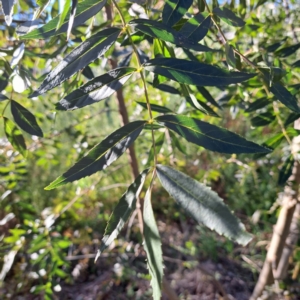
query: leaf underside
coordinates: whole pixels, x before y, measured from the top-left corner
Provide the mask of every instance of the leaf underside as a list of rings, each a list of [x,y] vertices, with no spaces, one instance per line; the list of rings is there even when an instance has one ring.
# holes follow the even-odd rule
[[[157,173],[162,185],[181,207],[198,222],[206,226],[210,229],[235,241],[240,244],[245,245],[251,240],[251,235],[246,232],[244,226],[230,211],[221,198],[213,191],[209,188],[186,175],[167,166],[159,165],[157,167]]]

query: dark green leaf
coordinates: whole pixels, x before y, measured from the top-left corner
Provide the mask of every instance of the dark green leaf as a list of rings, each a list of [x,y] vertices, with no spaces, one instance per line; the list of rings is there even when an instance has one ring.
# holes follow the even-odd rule
[[[105,54],[108,50],[114,43],[118,37],[120,29],[111,27],[95,34],[82,43],[63,59],[47,76],[40,87],[29,97],[35,97],[39,95],[43,94],[48,91],[59,85],[69,78],[77,72],[85,67],[97,58]]]
[[[268,46],[266,49],[267,52],[273,52],[277,49],[285,42],[287,38],[285,38],[279,42],[277,42]]]
[[[274,121],[276,117],[275,116],[273,113],[269,112],[265,112],[258,115],[251,119],[251,125],[254,127],[258,127],[267,125]]]
[[[163,273],[163,259],[161,245],[161,241],[158,229],[156,223],[152,207],[151,200],[151,192],[150,187],[146,193],[144,201],[143,215],[144,227],[143,238],[144,236],[144,241],[143,245],[147,255],[147,264],[151,278],[151,286],[153,291],[152,295],[154,300],[160,300],[161,298],[162,283]]]
[[[215,117],[219,117],[219,116],[212,108],[208,106],[205,102],[201,101],[198,99],[192,94],[188,95],[190,96],[185,97],[186,100],[191,106],[207,115],[213,116]]]
[[[8,100],[10,99],[6,96],[2,94],[0,94],[0,102],[7,100]]]
[[[175,25],[184,15],[193,3],[193,0],[166,0],[165,3],[162,14],[162,19],[163,23],[168,25],[171,26]]]
[[[236,59],[233,48],[228,42],[226,42],[225,47],[226,62],[227,62],[229,69],[236,68]]]
[[[168,128],[174,131],[188,141],[203,147],[209,150],[224,153],[267,153],[271,151],[267,148],[266,148],[247,140],[238,135],[227,130],[190,117],[177,115],[166,115],[157,117],[156,120]]]
[[[161,84],[155,85],[150,82],[147,82],[152,85],[156,88],[164,92],[165,92],[176,95],[180,95],[180,91],[177,89],[171,86],[165,84]]]
[[[292,67],[297,68],[298,67],[299,69],[300,65],[300,60],[295,61],[292,65]]]
[[[26,157],[27,153],[25,141],[21,131],[18,128],[13,122],[5,117],[3,117],[4,121],[4,129],[6,136],[8,140],[11,144],[13,148],[19,152],[25,157]]]
[[[16,0],[1,0],[2,8],[3,11],[5,16],[5,21],[8,26],[10,26],[12,21],[13,5],[14,7],[15,1]]]
[[[61,27],[56,32],[56,28],[59,21],[60,16],[57,16],[46,24],[40,28],[36,29],[29,33],[20,37],[22,39],[44,39],[53,36],[61,34],[68,30],[69,22],[69,16],[65,19]],[[95,0],[84,0],[86,1],[79,2],[73,24],[73,27],[76,27],[95,15],[103,8],[107,1],[108,0],[101,0],[103,1]]]
[[[112,70],[105,74],[99,76],[88,82],[65,97],[56,104],[56,110],[72,110],[84,107],[93,104],[102,100],[110,96],[119,89],[123,86],[123,85],[131,76],[136,70],[135,68],[125,67]]]
[[[272,148],[273,150],[277,148],[280,144],[284,138],[284,137],[283,133],[279,133],[274,136],[270,138],[263,143],[263,145],[269,148]]]
[[[207,89],[205,87],[197,86],[197,89],[207,101],[216,107],[220,109],[222,109],[222,108],[211,95]]]
[[[174,80],[178,82],[192,85],[203,86],[222,86],[242,82],[251,78],[257,74],[251,74],[240,72],[230,72],[226,70],[213,66],[194,61],[189,61],[181,59],[171,58],[158,58],[149,61],[144,65],[145,69],[164,76],[170,79]]]
[[[300,118],[300,114],[298,113],[291,113],[286,120],[284,124],[284,126],[287,126]]]
[[[201,52],[214,51],[214,50],[206,46],[199,44],[193,40],[188,38],[167,25],[159,22],[147,19],[136,19],[129,22],[130,25],[134,26],[137,30],[141,31],[150,36],[154,38],[157,38],[164,41],[172,43],[180,47],[190,49]]]
[[[284,186],[289,178],[292,174],[292,172],[295,160],[294,159],[293,155],[290,155],[284,163],[280,171],[278,181],[278,185]]]
[[[272,93],[274,94],[277,99],[278,100],[291,110],[297,113],[299,113],[300,111],[300,109],[297,102],[297,98],[293,95],[283,86],[279,83],[273,83],[271,87],[269,88]]]
[[[89,151],[87,155],[80,160],[66,172],[55,180],[49,186],[44,189],[49,190],[56,188],[69,182],[74,182],[72,181],[78,180],[84,177],[89,176],[99,171],[106,169],[110,165],[123,154],[126,150],[136,139],[139,135],[145,125],[146,121],[134,121],[120,128],[111,134],[107,137],[101,142]]]
[[[300,43],[297,44],[283,48],[282,48],[279,50],[275,52],[275,54],[281,57],[286,57],[291,55],[297,51],[300,47]]]
[[[258,99],[254,102],[250,103],[247,109],[245,109],[245,112],[252,112],[256,110],[260,109],[266,106],[272,102],[266,97],[263,97]]]
[[[245,245],[251,240],[251,235],[246,232],[242,223],[235,217],[217,194],[209,188],[184,174],[169,167],[161,165],[157,165],[157,173],[162,185],[181,207],[198,222],[208,227],[208,228],[233,240],[240,244]]]
[[[211,16],[206,17],[203,21],[203,17],[200,13],[194,17],[188,20],[181,29],[180,32],[183,36],[185,36],[191,40],[198,42],[202,40],[207,34],[211,24]]]
[[[43,133],[41,129],[37,123],[34,115],[24,107],[15,101],[11,99],[11,112],[17,125],[23,130],[29,134],[38,136],[43,137]]]
[[[90,66],[86,66],[82,71],[82,75],[83,75],[88,79],[90,80],[94,78],[94,75],[92,70]]]
[[[164,106],[157,105],[152,103],[150,103],[151,110],[154,111],[161,113],[172,113],[172,111],[166,107]],[[147,104],[148,103],[136,101],[137,103],[146,109],[148,109]]]
[[[148,158],[146,165],[146,166],[150,166],[154,159],[154,156],[156,152],[156,156],[160,151],[164,142],[165,133],[161,133],[157,139],[155,141],[155,151],[154,153],[153,144],[152,146],[149,153]]]
[[[215,9],[214,7],[213,13],[217,15],[219,17],[225,22],[230,25],[236,27],[243,27],[245,24],[245,22],[239,17],[235,15],[232,11],[225,7],[221,8],[220,7],[216,7]]]
[[[150,169],[147,169],[142,172],[128,188],[119,201],[113,212],[110,217],[105,232],[100,248],[97,253],[95,260],[96,261],[101,254],[113,241],[117,236],[130,216],[133,211],[135,210],[136,206],[137,197],[139,196],[147,175]]]

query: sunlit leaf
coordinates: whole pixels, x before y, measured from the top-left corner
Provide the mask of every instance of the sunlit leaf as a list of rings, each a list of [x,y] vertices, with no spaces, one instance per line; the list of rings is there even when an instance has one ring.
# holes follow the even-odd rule
[[[209,188],[186,175],[167,166],[159,165],[157,167],[157,173],[162,185],[181,207],[198,222],[204,225],[210,229],[235,241],[240,244],[245,245],[252,239],[251,235],[246,232],[243,224],[235,217],[217,194]]]
[[[77,4],[78,0],[72,0],[72,5],[71,9],[70,16],[68,24],[67,35],[67,40],[69,40],[69,39],[73,25],[74,25],[74,21],[77,8]]]
[[[67,32],[69,24],[69,16],[66,17],[61,27],[57,31],[56,29],[59,21],[60,15],[54,18],[41,27],[32,31],[27,34],[20,37],[22,39],[44,39],[53,36],[61,34]],[[107,1],[108,0],[101,0],[103,1],[95,0],[86,0],[79,2],[77,8],[76,13],[73,24],[73,27],[76,27],[95,15],[103,8]]]
[[[115,42],[121,30],[120,29],[111,27],[102,31],[97,33],[86,40],[82,43],[69,54],[49,73],[39,88],[29,97],[35,97],[39,95],[43,94],[48,91],[59,85],[77,72],[85,67],[93,61],[101,56],[106,53],[109,49]]]
[[[24,107],[17,102],[13,100],[12,99],[10,103],[11,105],[11,112],[14,118],[14,120],[19,127],[26,132],[32,135],[43,137],[43,133],[41,129],[37,123],[34,115]]]
[[[49,190],[54,189],[67,183],[75,181],[87,176],[89,176],[99,171],[106,169],[110,165],[123,154],[126,150],[136,139],[139,135],[145,125],[146,121],[134,121],[120,128],[111,134],[107,137],[101,142],[90,150],[86,156],[81,159],[73,166],[69,170],[59,177],[48,186],[44,189]]]
[[[144,65],[146,70],[162,75],[168,78],[176,81],[181,83],[202,86],[222,86],[242,82],[256,76],[256,74],[252,74],[240,72],[232,72],[219,68],[215,66],[204,64],[199,62],[173,58],[159,58],[151,60]]]
[[[269,87],[270,90],[275,96],[279,101],[291,110],[297,113],[299,113],[300,111],[300,109],[297,102],[298,102],[296,97],[289,92],[286,88],[279,83],[273,83],[271,87]]]
[[[65,0],[65,2],[63,6],[63,9],[60,15],[59,14],[59,18],[58,22],[56,26],[56,30],[60,30],[59,29],[62,25],[65,20],[66,17],[68,12],[69,12],[71,3],[71,0]]]
[[[174,131],[188,141],[203,147],[209,150],[224,153],[266,153],[270,152],[270,149],[261,146],[245,139],[238,135],[227,130],[190,117],[179,115],[164,115],[156,118],[157,122],[161,123],[168,128]]]
[[[105,74],[99,76],[86,83],[86,84],[75,90],[61,100],[56,104],[56,110],[72,110],[84,107],[93,104],[102,100],[110,96],[124,85],[124,84],[131,76],[136,70],[135,68],[124,67],[112,70]]]
[[[233,12],[229,9],[225,7],[219,8],[221,7],[216,7],[215,9],[214,7],[213,13],[217,15],[219,17],[225,22],[230,25],[236,27],[242,27],[246,24],[245,23],[240,17],[236,16],[234,12]]]
[[[14,7],[15,1],[16,0],[1,0],[2,8],[3,11],[5,16],[5,21],[8,26],[10,26],[12,21],[13,5]]]
[[[193,0],[166,0],[165,3],[162,14],[162,19],[163,23],[168,24],[166,25],[172,26],[176,24],[184,15],[193,3]]]
[[[280,169],[278,181],[278,185],[282,185],[281,186],[285,185],[287,181],[292,174],[292,172],[295,160],[294,159],[293,155],[290,155],[284,163],[281,169]]]
[[[136,202],[145,181],[147,175],[150,169],[146,169],[141,173],[129,187],[126,192],[122,196],[110,217],[101,244],[100,248],[97,253],[95,260],[96,261],[101,254],[113,241],[118,235],[121,230],[133,211],[135,210],[136,206]]]
[[[151,191],[152,190],[148,189],[144,201],[143,216],[144,226],[144,234],[143,232],[144,241],[143,245],[147,255],[147,264],[151,278],[152,295],[154,300],[160,300],[161,298],[162,283],[163,273],[163,257],[162,252],[161,241],[154,215],[151,202]]]
[[[8,140],[11,144],[14,149],[19,152],[25,157],[26,157],[27,153],[26,147],[25,140],[22,134],[22,133],[14,123],[10,120],[5,117],[3,117],[4,121],[4,129],[6,136]]]

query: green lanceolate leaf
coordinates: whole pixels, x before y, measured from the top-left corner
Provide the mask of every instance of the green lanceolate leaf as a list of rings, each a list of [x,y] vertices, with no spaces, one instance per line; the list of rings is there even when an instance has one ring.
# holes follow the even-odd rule
[[[93,61],[101,56],[107,52],[110,47],[114,44],[121,30],[117,28],[109,28],[95,34],[82,43],[69,54],[48,74],[38,90],[33,93],[30,97],[35,97],[39,95],[43,94],[48,91],[59,85],[69,78],[77,72],[85,67]]]
[[[208,90],[204,87],[200,86],[197,86],[197,89],[202,95],[206,100],[214,106],[220,109],[222,109],[222,108],[211,95]]]
[[[282,185],[281,186],[285,185],[287,181],[292,174],[292,172],[295,160],[294,159],[293,155],[290,155],[286,161],[284,163],[280,171],[278,181],[278,185]]]
[[[4,122],[4,129],[6,136],[8,140],[16,151],[20,152],[25,158],[27,154],[25,140],[22,134],[22,133],[14,123],[10,120],[4,117],[3,116]]]
[[[300,113],[291,113],[287,118],[284,124],[284,126],[287,126],[300,118]]]
[[[194,17],[188,20],[179,31],[182,35],[187,37],[187,38],[196,42],[198,42],[202,40],[207,34],[211,24],[211,16],[209,16],[204,19],[202,15],[200,14],[199,14]]]
[[[275,52],[275,54],[281,57],[287,57],[291,55],[297,51],[300,47],[300,43],[297,44],[283,48],[282,48],[279,50]]]
[[[48,186],[44,189],[49,190],[54,189],[67,183],[75,181],[87,176],[89,176],[99,171],[106,169],[110,165],[123,154],[126,150],[136,139],[139,135],[147,121],[134,121],[120,128],[111,134],[107,137],[101,142],[89,151],[87,155],[80,160],[73,166],[69,170],[59,177]]]
[[[43,137],[43,133],[41,129],[37,123],[34,115],[24,107],[12,99],[10,103],[11,105],[11,112],[17,125],[23,130],[29,134],[38,136]]]
[[[71,1],[72,0],[65,0],[65,1],[62,12],[59,16],[59,18],[56,28],[56,30],[60,30],[59,29],[62,25],[66,17],[68,12],[69,12]]]
[[[73,92],[66,96],[56,104],[56,110],[72,110],[84,107],[93,104],[111,96],[115,92],[120,89],[136,70],[135,68],[123,67],[112,70],[105,74],[99,76],[86,83],[86,84],[75,90]]]
[[[151,278],[151,286],[153,290],[152,296],[154,300],[160,300],[161,298],[162,283],[163,273],[163,258],[161,245],[161,241],[154,215],[151,202],[151,191],[152,190],[148,189],[144,201],[143,216],[144,226],[144,230],[143,234],[144,238],[144,243],[143,243],[147,256],[147,264]]]
[[[136,202],[145,181],[147,175],[150,169],[146,169],[141,173],[129,187],[126,192],[122,196],[110,217],[102,241],[100,248],[97,253],[95,262],[101,254],[113,241],[117,236],[130,216],[133,211],[135,210],[136,206]]]
[[[2,94],[0,94],[0,102],[7,100],[8,100],[10,99],[6,96]]]
[[[163,116],[156,117],[157,122],[172,130],[184,138],[188,141],[212,151],[224,153],[266,153],[270,152],[270,149],[261,146],[245,139],[238,135],[227,130],[190,117],[178,115],[167,115]]]
[[[164,106],[157,105],[152,103],[150,103],[150,107],[152,111],[153,111],[161,113],[172,113],[172,111],[166,107]],[[143,107],[143,108],[148,109],[147,104],[146,102],[142,102],[136,101],[137,103]]]
[[[148,62],[144,64],[145,69],[181,83],[200,86],[222,86],[242,82],[251,78],[257,74],[251,74],[240,72],[232,72],[210,65],[204,64],[199,62],[173,58],[156,58],[158,59],[153,59]]]
[[[297,113],[299,113],[300,111],[300,109],[297,102],[297,98],[293,95],[283,86],[279,83],[273,83],[271,87],[269,88],[270,90],[275,96],[279,101],[291,110]]]
[[[177,89],[171,86],[164,84],[159,84],[154,86],[151,82],[147,82],[157,89],[159,89],[161,91],[176,95],[180,95],[180,91]]]
[[[10,26],[12,19],[13,7],[15,3],[15,0],[1,0],[2,8],[3,11],[5,16],[5,21],[8,26]]]
[[[245,112],[252,112],[256,110],[260,109],[266,106],[272,102],[266,97],[263,97],[258,99],[254,102],[250,103],[247,109],[245,109]]]
[[[236,27],[243,27],[245,24],[245,22],[239,17],[235,15],[232,11],[225,7],[221,8],[220,7],[216,7],[215,9],[214,7],[213,13],[219,17],[225,22],[230,25]]]
[[[183,35],[175,30],[171,27],[162,23],[155,21],[147,19],[136,19],[129,22],[129,25],[135,26],[135,29],[140,31],[154,38],[157,38],[164,41],[172,43],[180,47],[190,49],[201,52],[214,51],[214,50],[206,46],[199,44],[195,41]]]
[[[225,47],[225,49],[226,61],[229,69],[235,69],[236,67],[236,59],[233,48],[228,42],[226,42]]]
[[[58,30],[56,30],[58,23],[59,23],[60,15],[59,15],[40,28],[36,29],[32,31],[27,34],[20,37],[22,39],[44,39],[53,36],[61,34],[67,32],[69,24],[69,16],[65,18],[62,24]],[[107,1],[108,0],[101,0],[103,1],[95,0],[87,0],[80,2],[77,6],[76,13],[74,18],[73,27],[75,27],[83,23],[95,15],[103,8]],[[67,14],[70,15],[70,13]]]
[[[208,227],[208,228],[233,240],[240,244],[245,245],[251,240],[251,235],[246,232],[243,225],[230,211],[219,196],[209,188],[186,175],[169,167],[161,165],[157,165],[157,173],[162,185],[181,207],[197,221]]]
[[[163,23],[168,25],[171,26],[175,25],[184,15],[193,3],[193,0],[167,0],[163,9],[162,15],[162,19]]]
[[[274,121],[276,118],[274,114],[270,112],[266,112],[258,115],[251,119],[251,125],[254,127],[259,127],[267,125]]]

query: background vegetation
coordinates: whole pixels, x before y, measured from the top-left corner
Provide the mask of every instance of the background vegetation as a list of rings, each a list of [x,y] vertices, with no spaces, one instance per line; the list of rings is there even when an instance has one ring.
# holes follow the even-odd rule
[[[299,128],[293,124],[300,116],[298,104],[299,86],[299,3],[295,1],[233,1],[226,3],[198,1],[42,1],[19,1],[13,5],[14,1],[3,1],[0,30],[0,109],[2,117],[0,160],[1,190],[0,206],[1,292],[6,299],[148,299],[162,297],[174,299],[249,299],[257,282],[269,249],[274,225],[285,206],[283,198],[289,188],[292,192],[293,208],[297,213],[297,198],[300,180],[297,176],[299,156]],[[186,214],[184,207],[170,197],[171,191],[155,177],[155,164],[169,166],[186,174],[214,190],[242,222],[254,238],[247,246],[243,246],[215,233]],[[147,225],[142,236],[143,219],[139,204],[118,236],[94,264],[108,221],[121,196],[137,177],[137,171],[152,167],[140,195],[142,205],[148,186],[152,188],[151,200],[158,229],[161,236],[165,278],[161,287],[149,283],[159,272],[148,271],[144,247]],[[143,119],[147,124],[132,148],[105,170],[86,171],[80,180],[49,190],[43,188],[60,184],[57,179],[105,138],[128,123]],[[200,148],[196,138],[190,144],[185,135],[164,128],[162,118],[171,112],[227,129],[262,147],[260,153],[235,154],[236,150],[213,152],[205,142]],[[154,58],[173,58],[220,67],[232,79],[234,72],[257,75],[244,81],[198,85],[186,82],[186,74],[174,81],[171,77],[140,65]],[[76,48],[92,36],[114,28],[120,29],[113,44],[99,55],[92,54],[89,64],[78,63],[76,74],[72,72],[53,89],[43,91],[41,87],[49,78],[48,74]],[[108,95],[95,104],[67,111],[64,99],[71,100],[79,95],[67,96],[92,79],[107,73],[118,67],[135,68],[127,82],[100,92]],[[260,292],[253,295],[254,299],[264,290],[263,298],[275,296],[279,299],[299,299],[300,247],[296,237],[286,275],[278,278],[274,269],[269,288],[264,282]],[[47,24],[56,17],[54,30],[48,36],[46,30],[33,31],[36,24]],[[166,22],[167,4],[180,14],[172,24]],[[84,7],[102,6],[87,17],[79,12]],[[190,41],[180,40],[182,36],[189,35],[194,21],[198,29]],[[148,19],[157,22],[149,25],[135,20]],[[75,17],[74,23],[68,21],[73,13]],[[293,213],[286,228],[288,234]],[[40,36],[29,36],[37,31]],[[159,252],[160,244],[153,249]],[[161,22],[172,29],[165,29]]]

